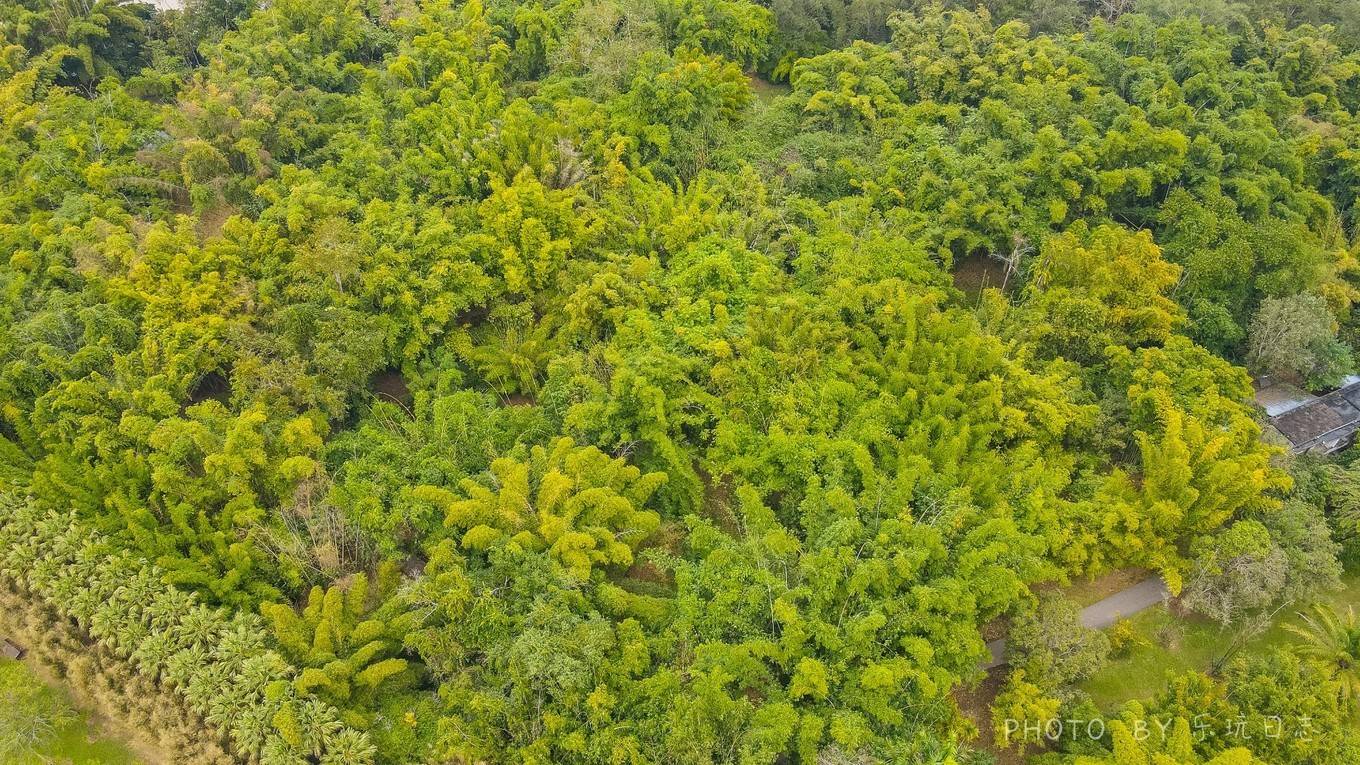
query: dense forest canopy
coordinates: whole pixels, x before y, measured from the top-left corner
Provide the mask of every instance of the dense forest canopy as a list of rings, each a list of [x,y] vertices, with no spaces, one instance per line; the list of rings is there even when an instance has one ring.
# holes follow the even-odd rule
[[[173,11],[121,0],[0,0],[0,578],[16,599],[74,625],[200,719],[218,748],[202,761],[281,763],[987,763],[956,692],[980,681],[985,625],[1044,617],[1043,589],[1133,567],[1159,573],[1175,595],[1228,622],[1328,587],[1357,552],[1359,478],[1345,468],[1290,460],[1261,430],[1248,369],[1323,391],[1353,372],[1360,334],[1360,5],[1353,1],[933,3],[825,0],[193,0]],[[1060,763],[1360,763],[1359,677],[1321,652],[1245,658],[1104,714],[1106,735],[1040,755]],[[995,709],[1102,715],[1068,687],[1076,675],[1032,657],[1008,679]],[[1320,732],[1306,743],[1192,734],[1191,721],[1292,715],[1303,708]],[[1129,732],[1146,714],[1168,719],[1176,735],[1146,743]]]

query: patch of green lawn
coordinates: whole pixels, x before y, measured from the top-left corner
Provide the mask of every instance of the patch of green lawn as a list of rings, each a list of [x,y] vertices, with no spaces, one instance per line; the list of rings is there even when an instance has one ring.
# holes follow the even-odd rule
[[[755,75],[748,75],[748,80],[753,95],[756,100],[763,103],[768,103],[779,97],[790,93],[793,89],[786,83],[775,83]]]
[[[1262,650],[1275,646],[1285,645],[1296,641],[1295,636],[1284,628],[1286,624],[1300,625],[1302,621],[1297,615],[1300,610],[1307,610],[1305,606],[1290,608],[1280,614],[1271,627],[1248,643],[1246,650]],[[1360,572],[1349,572],[1342,580],[1343,588],[1337,591],[1323,594],[1317,598],[1317,602],[1328,604],[1337,609],[1338,613],[1344,614],[1347,608],[1353,606],[1360,610]]]
[[[76,711],[63,723],[58,725],[46,742],[31,756],[5,756],[6,765],[38,765],[42,763],[70,763],[74,765],[134,765],[140,761],[122,743],[102,737],[86,714]],[[62,689],[43,686],[43,682],[24,663],[0,658],[0,676],[4,681],[1,685],[13,684],[28,689],[26,693],[7,694],[4,687],[0,687],[0,703],[17,701],[38,705],[43,711],[74,707]],[[37,694],[31,691],[38,686],[42,689]]]
[[[1187,671],[1207,671],[1230,645],[1233,633],[1206,619],[1191,616],[1177,619],[1163,606],[1158,606],[1129,618],[1138,633],[1148,644],[1136,647],[1123,657],[1111,660],[1105,668],[1081,685],[1101,709],[1111,711],[1130,699],[1148,699],[1163,688],[1168,673],[1177,674]],[[1284,628],[1284,624],[1299,623],[1298,608],[1290,608],[1280,613],[1270,628],[1247,643],[1241,652],[1261,652],[1293,642],[1293,636]],[[1317,601],[1330,604],[1342,611],[1349,605],[1360,606],[1360,572],[1350,572],[1343,579],[1343,589],[1321,595]],[[1180,634],[1170,645],[1164,645],[1163,634],[1178,621]]]
[[[1101,671],[1081,685],[1102,710],[1112,710],[1127,700],[1148,698],[1163,688],[1167,674],[1207,669],[1228,641],[1228,635],[1220,630],[1216,624],[1199,618],[1178,618],[1169,613],[1165,606],[1160,605],[1128,618],[1138,633],[1147,643],[1132,648],[1125,657],[1111,660]],[[1171,642],[1164,645],[1163,633],[1173,629],[1180,634]]]

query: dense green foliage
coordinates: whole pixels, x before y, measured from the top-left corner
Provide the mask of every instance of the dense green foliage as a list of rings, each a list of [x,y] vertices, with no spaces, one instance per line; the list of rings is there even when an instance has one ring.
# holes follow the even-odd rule
[[[1325,387],[1352,371],[1360,281],[1354,232],[1360,220],[1360,56],[1343,30],[1297,22],[1356,19],[1312,3],[1292,17],[1264,3],[1193,15],[1169,2],[1104,18],[1082,3],[972,11],[890,2],[687,0],[193,2],[177,13],[132,3],[0,2],[0,557],[11,577],[186,699],[245,758],[273,762],[769,763],[960,762],[978,756],[952,691],[979,678],[984,623],[1013,616],[1027,652],[997,708],[1053,711],[1104,649],[1104,638],[1053,633],[1073,619],[1038,605],[1032,586],[1140,566],[1228,621],[1296,600],[1336,577],[1336,545],[1357,530],[1348,474],[1295,483],[1254,417],[1247,365]],[[1267,714],[1283,702],[1258,688],[1287,681],[1335,729],[1348,713],[1323,662],[1289,655],[1281,665],[1239,662],[1222,679],[1182,678],[1157,713]],[[1354,762],[1354,740],[1292,756],[1215,739],[1171,752],[1134,752],[1114,725],[1079,761]]]

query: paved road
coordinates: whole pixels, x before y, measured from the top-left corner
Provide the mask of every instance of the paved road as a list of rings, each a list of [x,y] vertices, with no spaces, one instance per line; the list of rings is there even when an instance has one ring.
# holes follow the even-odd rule
[[[1084,626],[1098,629],[1110,626],[1121,618],[1135,614],[1162,601],[1169,593],[1165,584],[1160,577],[1154,576],[1108,597],[1082,610],[1080,620]],[[987,644],[992,658],[984,664],[983,669],[991,669],[1006,663],[1005,656],[1005,638],[992,641]]]

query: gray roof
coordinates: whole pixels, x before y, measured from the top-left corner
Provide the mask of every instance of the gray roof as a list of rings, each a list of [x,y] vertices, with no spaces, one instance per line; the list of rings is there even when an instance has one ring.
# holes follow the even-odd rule
[[[1293,385],[1286,383],[1272,383],[1255,391],[1255,397],[1256,403],[1265,409],[1267,416],[1276,417],[1294,409],[1317,400],[1317,397]]]
[[[1270,419],[1271,424],[1291,443],[1293,452],[1318,451],[1325,453],[1340,449],[1360,427],[1360,382],[1349,378],[1346,386],[1317,398],[1291,407]]]

